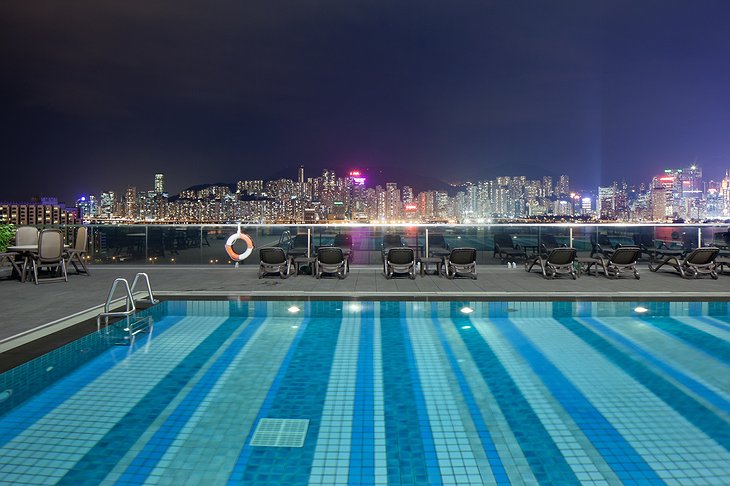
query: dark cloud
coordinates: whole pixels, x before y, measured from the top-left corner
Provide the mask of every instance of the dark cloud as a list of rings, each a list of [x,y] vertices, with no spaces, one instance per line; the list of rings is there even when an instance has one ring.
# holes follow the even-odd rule
[[[587,188],[622,176],[634,181],[648,178],[664,166],[679,166],[696,159],[714,176],[730,166],[728,68],[729,38],[722,20],[729,18],[727,2],[626,1],[596,2],[558,1],[359,2],[355,1],[200,2],[10,1],[0,3],[0,87],[2,91],[2,160],[28,168],[21,182],[3,182],[0,199],[26,198],[33,194],[57,194],[65,198],[112,188],[121,190],[129,184],[150,188],[154,171],[165,171],[171,191],[200,182],[271,176],[290,166],[347,168],[354,164],[395,167],[436,177],[493,178],[510,169],[529,171],[528,176],[565,172]],[[74,177],[46,177],[49,170]]]

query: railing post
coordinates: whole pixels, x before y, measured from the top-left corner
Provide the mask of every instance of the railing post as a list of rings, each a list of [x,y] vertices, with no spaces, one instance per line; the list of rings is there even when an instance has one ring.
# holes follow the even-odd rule
[[[569,227],[569,245],[572,249],[573,246],[573,226]]]
[[[697,230],[698,234],[697,235],[697,239],[698,243],[697,248],[701,248],[702,246],[702,240],[701,227],[698,227]]]
[[[429,231],[428,227],[425,227],[425,244],[424,246],[425,250],[424,257],[426,257],[427,258],[429,254],[429,245],[428,243]]]
[[[307,258],[310,258],[311,256],[311,227],[307,227]]]

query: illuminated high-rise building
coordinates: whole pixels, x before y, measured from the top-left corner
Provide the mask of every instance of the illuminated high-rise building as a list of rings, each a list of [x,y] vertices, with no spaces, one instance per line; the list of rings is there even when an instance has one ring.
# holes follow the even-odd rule
[[[400,218],[401,206],[401,201],[399,191],[396,183],[390,182],[386,184],[386,219],[390,222],[396,221]]]
[[[561,175],[555,188],[555,193],[559,196],[564,196],[570,194],[570,190],[569,175]]]
[[[154,191],[155,193],[160,194],[164,193],[164,175],[161,173],[156,173],[154,177]]]
[[[106,219],[110,219],[115,214],[116,210],[116,193],[113,191],[101,192],[99,216]]]
[[[124,204],[125,206],[125,217],[129,219],[136,219],[138,215],[137,189],[133,186],[129,186],[126,191]]]

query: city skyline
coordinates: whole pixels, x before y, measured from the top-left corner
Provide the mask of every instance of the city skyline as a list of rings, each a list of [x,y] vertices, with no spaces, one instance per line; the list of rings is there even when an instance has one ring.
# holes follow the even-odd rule
[[[283,223],[455,223],[480,224],[501,222],[600,221],[633,222],[730,221],[730,169],[721,180],[706,178],[702,166],[694,165],[682,168],[667,168],[636,187],[620,180],[588,190],[576,188],[567,173],[554,178],[550,174],[534,180],[525,176],[506,176],[470,182],[444,190],[433,188],[419,190],[409,181],[380,183],[371,179],[367,170],[354,170],[343,174],[329,169],[313,174],[300,165],[295,176],[271,180],[240,180],[233,184],[200,184],[177,193],[168,193],[164,173],[155,173],[150,187],[129,186],[123,191],[107,190],[80,197],[72,208],[52,197],[29,203],[0,201],[0,223],[30,224],[101,223],[251,223],[260,224]]]
[[[179,190],[197,183],[276,177],[300,164],[346,170],[352,166],[389,167],[455,182],[511,175],[570,174],[578,187],[596,187],[624,177],[630,184],[649,179],[658,168],[701,164],[707,172],[720,174],[730,163],[730,93],[730,67],[724,58],[730,49],[730,37],[723,23],[730,15],[728,2],[455,2],[414,5],[404,2],[283,2],[275,5],[221,1],[181,5],[82,2],[63,6],[51,1],[28,2],[10,1],[0,5],[0,54],[3,131],[0,156],[8,166],[23,167],[23,176],[4,180],[0,188],[2,199],[25,199],[31,195],[56,195],[68,201],[96,187],[142,186],[151,171],[168,173],[168,185]]]

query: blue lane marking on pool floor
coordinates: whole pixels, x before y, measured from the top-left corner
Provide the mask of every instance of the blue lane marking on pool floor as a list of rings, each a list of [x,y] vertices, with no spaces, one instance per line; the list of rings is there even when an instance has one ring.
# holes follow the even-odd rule
[[[96,445],[89,450],[57,484],[100,483],[160,414],[201,367],[212,356],[237,328],[244,324],[244,318],[228,318],[207,337],[137,403],[118,423],[114,425]]]
[[[373,347],[373,333],[374,319],[372,313],[364,312],[361,317],[360,343],[358,357],[352,424],[351,451],[349,461],[349,472],[348,485],[371,484],[375,482],[375,461],[374,394]]]
[[[229,480],[229,484],[252,484],[261,485],[302,484],[307,482],[315,450],[327,388],[342,316],[335,318],[323,318],[307,325],[293,353],[283,376],[278,384],[275,397],[268,403],[268,412],[260,414],[260,418],[308,419],[310,422],[304,445],[300,448],[280,447],[251,447],[249,438]]]
[[[305,318],[300,324],[297,332],[283,360],[257,415],[251,431],[245,439],[238,458],[230,476],[228,484],[238,484],[242,481],[245,469],[253,451],[253,447],[248,444],[252,438],[254,429],[261,418],[267,418],[272,405],[281,386],[283,380],[301,339],[310,322],[310,318]]]
[[[404,348],[407,368],[410,375],[413,393],[414,403],[418,417],[419,428],[423,447],[427,475],[429,484],[434,485],[440,485],[442,482],[437,456],[424,395],[419,376],[407,322],[407,313],[404,305],[401,305],[401,316],[399,320],[401,330],[403,337]]]
[[[217,359],[153,435],[144,447],[136,456],[121,476],[118,481],[139,483],[145,481],[164,455],[177,436],[203,401],[213,389],[216,383],[231,363],[266,319],[266,317],[259,317],[252,320]]]
[[[698,396],[728,413],[730,413],[730,401],[688,375],[684,373],[661,358],[650,352],[640,345],[635,343],[599,320],[594,318],[582,318],[581,320],[589,324],[596,330],[639,355],[647,362],[652,364],[658,368],[668,376],[680,383]]]
[[[691,346],[705,353],[726,364],[730,364],[730,343],[698,329],[686,325],[671,318],[665,317],[662,318],[650,317],[648,318],[642,318],[642,321],[656,328],[675,336]]]
[[[127,353],[129,348],[123,348],[115,347],[99,355],[82,367],[77,369],[71,374],[61,379],[43,392],[14,409],[0,421],[0,447],[2,447],[24,431],[32,427],[35,422],[49,413],[81,390],[107,371],[115,367],[121,361],[117,354]],[[155,323],[155,337],[159,338],[163,333],[184,318],[183,316],[162,318],[161,322]],[[132,349],[133,353],[139,352],[140,347]]]
[[[557,321],[625,372],[634,378],[700,430],[723,446],[726,450],[730,450],[730,425],[719,417],[702,403],[678,388],[664,377],[652,370],[645,364],[623,352],[602,336],[572,318],[562,318]]]
[[[473,420],[496,483],[502,485],[509,485],[510,481],[503,464],[498,454],[493,440],[485,423],[480,410],[476,404],[474,397],[452,349],[447,340],[441,323],[434,309],[431,319],[452,370],[455,375],[466,404]]]
[[[557,367],[540,352],[514,324],[509,318],[492,319],[500,332],[506,337],[539,377],[542,382],[580,428],[606,462],[624,483],[639,482],[650,484],[664,484],[655,472],[627,441],[591,403],[562,373]]]
[[[460,334],[481,374],[490,387],[503,415],[510,426],[525,456],[534,475],[541,484],[580,484],[578,479],[561,452],[520,390],[491,348],[467,318],[452,318],[452,323]]]
[[[386,437],[386,452],[388,483],[406,485],[429,484],[428,464],[419,420],[419,415],[414,404],[416,400],[413,382],[413,372],[407,368],[409,364],[400,318],[383,318],[381,313],[382,366],[383,382],[384,410]]]

